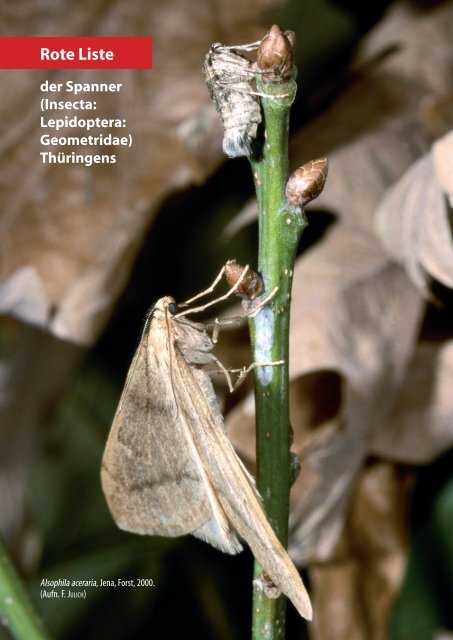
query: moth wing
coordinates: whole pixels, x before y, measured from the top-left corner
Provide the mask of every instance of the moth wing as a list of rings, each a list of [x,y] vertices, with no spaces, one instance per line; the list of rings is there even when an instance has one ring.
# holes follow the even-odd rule
[[[194,457],[200,461],[200,472],[203,478],[205,490],[209,500],[211,509],[211,517],[199,527],[194,529],[191,534],[226,553],[234,555],[240,552],[243,548],[223,509],[220,504],[206,468],[206,462],[197,445],[193,425],[214,418],[216,424],[206,423],[206,444],[209,448],[209,435],[213,429],[223,428],[223,418],[220,412],[217,399],[207,373],[192,363],[194,359],[199,365],[206,364],[210,361],[210,355],[208,347],[212,349],[212,344],[205,334],[192,326],[186,327],[180,323],[175,330],[178,337],[177,343],[173,345],[173,361],[178,364],[174,371],[174,388],[176,400],[181,413],[181,419],[186,426],[185,432],[188,437],[188,445],[192,448]],[[202,383],[206,377],[207,385],[202,385],[201,391],[198,387],[195,397],[191,395],[191,381],[193,377]],[[192,364],[187,363],[189,357]]]
[[[201,403],[200,397],[208,397],[213,394],[212,385],[205,371],[194,369],[190,369],[191,376],[186,376],[186,388],[192,401],[200,406],[196,420],[189,424],[201,456],[205,461],[210,481],[221,509],[233,530],[247,542],[255,557],[272,580],[290,599],[303,617],[311,620],[312,610],[308,594],[297,570],[275,534],[265,515],[259,495],[250,476],[235,452],[223,429],[223,423],[217,404],[210,402]],[[206,446],[207,430],[210,430],[209,447]]]
[[[110,431],[103,458],[101,472],[102,487],[113,518],[121,529],[141,534],[175,536],[186,534],[208,522],[212,515],[212,510],[197,457],[187,442],[186,427],[186,409],[176,403],[171,377],[168,341],[162,339],[163,332],[154,334],[152,322],[145,332],[131,366],[121,400]]]

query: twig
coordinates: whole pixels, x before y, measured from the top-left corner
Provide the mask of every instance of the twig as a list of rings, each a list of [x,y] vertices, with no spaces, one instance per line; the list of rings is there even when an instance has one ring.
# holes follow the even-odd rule
[[[3,541],[0,539],[0,624],[10,629],[13,636],[17,640],[49,640],[50,637],[46,631],[42,622],[32,605],[24,587],[12,563]]]
[[[278,287],[278,292],[269,305],[255,318],[249,321],[254,361],[285,361],[285,366],[258,368],[255,373],[255,390],[257,437],[257,481],[267,515],[282,544],[287,546],[288,530],[290,471],[289,377],[288,373],[290,304],[293,268],[300,236],[306,225],[306,220],[299,209],[288,208],[285,191],[288,174],[288,129],[290,108],[295,96],[296,86],[292,80],[277,84],[259,83],[259,92],[270,96],[262,99],[264,117],[265,139],[262,157],[258,161],[251,159],[259,208],[259,247],[258,268],[265,282],[266,292]],[[252,636],[254,640],[283,638],[285,634],[285,598],[269,599],[265,589],[255,588],[254,592]],[[255,564],[255,585],[266,581],[260,580],[261,567]],[[284,98],[272,97],[284,94]]]

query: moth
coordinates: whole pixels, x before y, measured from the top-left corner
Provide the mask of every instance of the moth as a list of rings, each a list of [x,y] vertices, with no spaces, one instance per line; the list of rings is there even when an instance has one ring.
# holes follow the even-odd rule
[[[212,363],[228,373],[211,352],[216,338],[209,336],[205,325],[190,320],[186,316],[210,305],[222,298],[202,306],[182,310],[173,297],[166,296],[158,300],[149,314],[141,340],[133,360],[107,442],[102,462],[101,475],[102,488],[114,520],[121,529],[145,535],[177,536],[191,534],[230,554],[236,554],[242,550],[241,538],[246,541],[258,561],[277,587],[288,596],[303,617],[311,619],[310,600],[299,574],[266,518],[254,480],[236,454],[226,434],[223,420],[209,374],[204,367]],[[257,314],[266,299],[247,314]],[[241,283],[240,279],[223,298],[234,291]],[[207,292],[202,292],[188,303]]]
[[[238,47],[227,47],[219,43],[215,43],[210,48],[205,58],[203,70],[210,95],[220,116],[224,129],[223,150],[226,155],[233,158],[253,155],[253,144],[256,138],[259,126],[262,120],[261,109],[258,97],[253,91],[251,85],[251,80],[253,76],[252,63],[248,60],[233,50],[256,48],[255,44]]]
[[[289,79],[293,71],[294,48],[295,41],[293,32],[284,32],[275,24],[262,40],[245,45],[225,46],[219,43],[213,44],[205,57],[203,69],[209,92],[219,114],[224,128],[223,149],[228,157],[252,156],[254,144],[262,118],[259,96],[264,95],[254,90],[251,83],[257,71],[267,82],[279,82]],[[240,51],[252,51],[258,49],[258,60],[253,63],[238,53]]]

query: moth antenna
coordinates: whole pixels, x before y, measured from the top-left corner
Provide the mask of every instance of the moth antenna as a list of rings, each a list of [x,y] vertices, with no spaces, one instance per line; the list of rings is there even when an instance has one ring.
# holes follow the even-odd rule
[[[238,288],[242,282],[249,270],[248,264],[244,269],[240,277],[233,287],[225,294],[206,304],[187,310],[175,315],[174,318],[178,318],[191,313],[195,313],[203,311],[207,308],[224,300],[231,296]],[[211,287],[207,290],[201,293],[204,295],[212,291],[214,287],[220,279],[225,271],[225,265]],[[199,298],[201,294],[192,299],[193,300]]]
[[[259,48],[261,41],[255,41],[255,42],[243,45],[234,45],[226,46],[222,45],[223,50],[224,49],[242,51],[252,51]]]
[[[198,299],[207,295],[213,291],[222,277],[225,271],[225,265],[224,265],[217,276],[213,282],[209,287],[183,303],[180,306],[188,307],[192,302]]]
[[[245,313],[245,316],[250,318],[254,318],[258,313],[276,294],[279,288],[280,287],[275,287],[269,295],[261,301],[254,307]]]

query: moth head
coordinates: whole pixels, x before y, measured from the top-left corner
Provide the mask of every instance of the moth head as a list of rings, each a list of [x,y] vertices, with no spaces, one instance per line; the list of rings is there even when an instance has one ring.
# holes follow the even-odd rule
[[[172,315],[174,315],[180,311],[180,309],[174,298],[170,296],[166,296],[159,299],[154,306],[153,311],[153,317],[164,315],[168,312]]]
[[[177,314],[180,310],[180,308],[177,303],[173,300],[174,301],[169,302],[168,307],[167,306],[169,312],[173,315]]]

